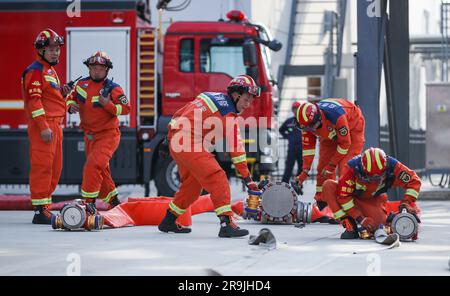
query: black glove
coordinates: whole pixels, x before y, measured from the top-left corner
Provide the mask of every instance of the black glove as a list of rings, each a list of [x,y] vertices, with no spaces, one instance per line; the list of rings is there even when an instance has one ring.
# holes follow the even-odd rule
[[[164,159],[169,157],[170,153],[169,148],[169,142],[166,136],[160,144],[159,147],[159,156]]]
[[[104,97],[106,98],[112,90],[113,84],[113,79],[115,78],[110,79],[112,80],[105,80],[104,86],[103,87],[100,91],[100,94]]]
[[[294,190],[298,195],[303,195],[303,185],[298,183],[299,182],[290,182],[290,184]]]
[[[266,179],[263,180],[259,182],[258,187],[261,191],[266,185],[270,183],[270,180],[266,178]]]

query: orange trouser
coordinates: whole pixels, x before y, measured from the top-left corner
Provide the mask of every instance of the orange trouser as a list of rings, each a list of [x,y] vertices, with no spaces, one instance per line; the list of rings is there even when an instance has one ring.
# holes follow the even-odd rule
[[[364,217],[369,217],[373,219],[376,225],[386,224],[387,215],[386,205],[388,197],[387,194],[382,194],[376,197],[360,198],[354,197],[354,203],[356,208],[359,209]],[[337,191],[338,185],[336,181],[332,180],[327,180],[323,185],[323,193],[322,198],[329,206],[333,213],[335,213],[341,210],[341,206],[337,200]]]
[[[51,196],[58,184],[62,168],[62,129],[60,125],[63,119],[62,117],[58,117],[54,118],[48,118],[46,119],[49,126],[53,133],[53,137],[51,143],[45,143],[41,138],[41,131],[33,120],[28,123],[28,134],[30,145],[30,169],[29,180],[32,204],[33,206],[46,205],[51,204],[52,202]]]
[[[232,215],[231,204],[230,206],[231,199],[230,188],[226,174],[220,166],[212,154],[208,152],[175,152],[170,148],[171,155],[177,164],[181,180],[181,184],[179,189],[175,196],[171,206],[172,211],[179,215],[193,203],[200,195],[203,188],[209,192],[217,215]]]
[[[322,186],[325,180],[328,180],[323,177],[321,173],[324,168],[332,161],[332,157],[335,155],[337,147],[337,142],[325,140],[320,142],[319,153],[319,158],[317,168],[317,176],[316,191],[315,200],[321,200]],[[358,155],[362,152],[364,145],[364,124],[362,128],[357,131],[352,131],[351,136],[351,145],[346,156],[341,159],[337,164],[337,168],[339,176],[343,176],[348,169],[346,164],[349,160]],[[328,175],[328,179],[334,180],[336,177],[335,173],[332,176]]]
[[[81,193],[83,198],[101,198],[104,202],[109,202],[112,197],[118,194],[114,181],[112,179],[110,169],[109,162],[120,143],[120,130],[118,129],[111,129],[92,134],[86,134],[84,138],[85,143],[86,161],[83,171],[83,180],[81,188]]]

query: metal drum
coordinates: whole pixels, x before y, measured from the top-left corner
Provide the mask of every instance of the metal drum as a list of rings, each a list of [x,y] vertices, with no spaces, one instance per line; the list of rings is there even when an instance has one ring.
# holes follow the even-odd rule
[[[297,210],[297,204],[298,196],[294,189],[288,184],[283,182],[267,183],[263,188],[263,192],[261,196],[260,208],[261,212],[261,223],[286,223],[290,224],[296,222]]]
[[[69,230],[84,229],[89,231],[102,229],[104,224],[104,217],[98,214],[93,214],[87,211],[86,205],[78,200],[73,203],[64,205],[61,210],[59,214],[52,216],[51,224],[53,229],[62,229]]]
[[[298,200],[297,205],[296,222],[299,223],[311,223],[312,219],[312,204],[299,201]]]
[[[411,213],[403,212],[396,215],[393,219],[391,225],[392,231],[400,236],[400,240],[404,241],[407,240],[413,240],[417,239],[418,230],[419,226],[417,219]]]
[[[61,210],[61,218],[63,226],[68,229],[76,229],[81,228],[85,224],[86,218],[86,212],[85,208],[81,205],[76,203],[72,204],[69,204],[64,206]]]

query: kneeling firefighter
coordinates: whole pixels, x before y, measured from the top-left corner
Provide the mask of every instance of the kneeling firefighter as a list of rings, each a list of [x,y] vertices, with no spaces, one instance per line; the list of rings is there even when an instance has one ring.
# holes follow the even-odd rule
[[[360,229],[370,237],[382,225],[389,226],[391,218],[386,208],[387,198],[387,190],[392,187],[398,187],[406,189],[404,197],[399,206],[398,211],[407,213],[420,223],[418,216],[419,210],[416,203],[420,190],[421,182],[416,173],[394,158],[386,155],[382,149],[376,148],[370,148],[347,162],[348,169],[346,174],[339,178],[338,182],[331,180],[325,180],[323,187],[323,197],[333,212],[335,219],[339,219],[346,230],[341,236],[341,239],[356,239],[360,237]],[[411,234],[412,241],[417,239],[417,231]]]

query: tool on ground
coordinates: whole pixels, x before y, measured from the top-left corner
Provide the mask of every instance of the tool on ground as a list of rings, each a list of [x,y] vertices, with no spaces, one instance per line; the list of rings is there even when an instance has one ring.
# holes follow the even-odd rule
[[[417,240],[418,236],[419,225],[420,221],[417,216],[409,213],[404,209],[403,211],[395,215],[392,213],[389,215],[388,220],[391,224],[392,231],[399,235],[401,241]]]
[[[248,243],[250,244],[248,245],[259,245],[264,247],[275,248],[276,246],[276,239],[272,232],[268,228],[264,228],[259,231],[258,235],[250,235]]]
[[[75,230],[80,229],[84,229],[89,231],[94,230],[99,230],[103,228],[104,222],[104,218],[96,212],[92,212],[92,211],[85,203],[80,200],[77,200],[73,203],[64,205],[61,209],[60,213],[56,215],[53,215],[51,223],[53,229]]]
[[[374,232],[375,241],[380,244],[387,245],[398,244],[400,240],[400,236],[396,233],[389,233],[389,228],[387,228],[382,225],[379,226],[381,227]]]
[[[263,187],[261,189],[263,193],[259,196],[250,193],[244,202],[244,212],[243,217],[249,219],[254,219],[263,223],[279,223],[283,224],[302,223],[311,223],[312,211],[312,205],[309,203],[301,202],[295,189],[289,184],[282,182],[269,182],[265,181]]]

